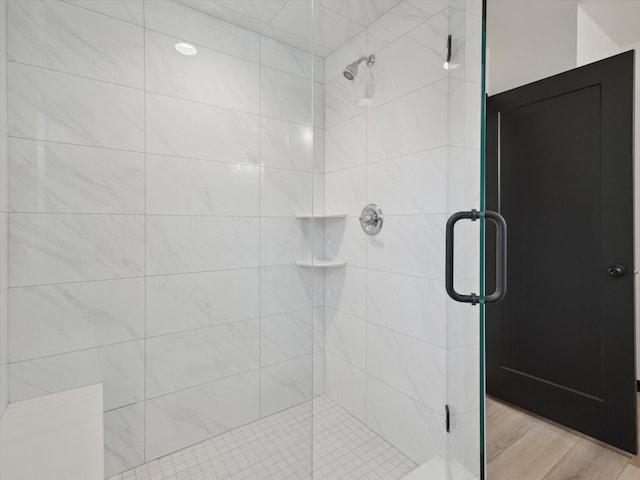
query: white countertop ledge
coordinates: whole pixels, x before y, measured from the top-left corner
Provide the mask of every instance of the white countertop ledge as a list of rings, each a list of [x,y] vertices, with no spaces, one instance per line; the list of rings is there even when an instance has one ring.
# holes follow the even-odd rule
[[[15,480],[32,480],[36,479],[57,480],[104,480],[103,419],[103,400],[102,383],[72,390],[9,404],[0,421],[0,478]]]

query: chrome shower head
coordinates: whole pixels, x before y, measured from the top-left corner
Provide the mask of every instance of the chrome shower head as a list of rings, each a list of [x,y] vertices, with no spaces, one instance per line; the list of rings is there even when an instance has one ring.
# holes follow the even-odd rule
[[[345,67],[343,73],[344,77],[352,82],[355,78],[358,72],[358,66],[356,62],[353,62]]]
[[[343,74],[346,79],[353,82],[358,73],[359,64],[365,61],[367,62],[367,66],[370,67],[374,65],[375,61],[375,55],[368,56],[364,56],[350,64],[346,66],[344,70],[343,69]]]

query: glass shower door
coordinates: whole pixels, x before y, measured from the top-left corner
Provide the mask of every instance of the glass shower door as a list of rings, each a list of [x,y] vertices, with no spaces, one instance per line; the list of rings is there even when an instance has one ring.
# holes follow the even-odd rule
[[[314,448],[314,478],[331,478],[332,468],[339,468],[343,478],[480,479],[482,451],[481,303],[473,306],[450,300],[446,293],[445,256],[446,224],[451,213],[475,209],[481,212],[481,136],[483,95],[483,2],[476,0],[412,0],[381,2],[314,0],[314,40],[338,29],[338,23],[329,24],[330,11],[367,24],[324,58],[325,141],[324,212],[346,215],[344,221],[325,222],[325,258],[346,263],[342,268],[325,270],[325,396],[314,400],[314,446],[326,431],[322,410],[328,405],[340,412],[341,422],[352,424],[357,436],[335,431],[333,439],[340,447],[330,452]],[[482,296],[481,245],[482,221],[458,223],[455,238],[454,288]]]

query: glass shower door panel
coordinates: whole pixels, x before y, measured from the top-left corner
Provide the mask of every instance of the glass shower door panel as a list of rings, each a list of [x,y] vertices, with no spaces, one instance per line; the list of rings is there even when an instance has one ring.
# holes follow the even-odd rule
[[[340,1],[314,1],[314,44],[333,42],[324,60],[324,198],[324,212],[341,217],[323,220],[325,257],[344,266],[325,270],[324,396],[314,399],[314,478],[328,478],[339,467],[342,478],[397,478],[418,479],[479,478],[481,453],[480,358],[480,307],[458,304],[448,298],[445,288],[445,225],[450,214],[461,210],[482,209],[481,198],[482,17],[482,1],[403,0],[398,2]],[[456,289],[481,294],[480,222],[467,222],[456,229]],[[327,418],[346,427],[327,431]],[[354,27],[349,34],[339,29],[349,19]]]
[[[448,298],[447,402],[450,418],[448,434],[448,480],[466,480],[481,478],[484,467],[484,357],[483,349],[484,291],[483,244],[485,220],[482,215],[478,221],[460,221],[455,228],[455,243],[454,288],[464,294],[477,293],[481,304],[460,303]],[[450,93],[450,136],[452,149],[463,155],[463,166],[457,174],[449,175],[450,200],[448,213],[476,210],[484,212],[483,118],[484,112],[484,6],[481,0],[452,1],[452,26],[460,33],[457,44],[453,46],[451,65],[460,65],[451,71],[452,82]]]

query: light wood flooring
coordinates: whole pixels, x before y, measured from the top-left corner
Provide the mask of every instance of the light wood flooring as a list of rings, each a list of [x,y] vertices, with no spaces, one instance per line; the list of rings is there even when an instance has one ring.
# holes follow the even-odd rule
[[[487,443],[486,448],[488,480],[640,480],[640,456],[634,456],[611,447],[579,433],[530,414],[494,399],[487,398]]]

